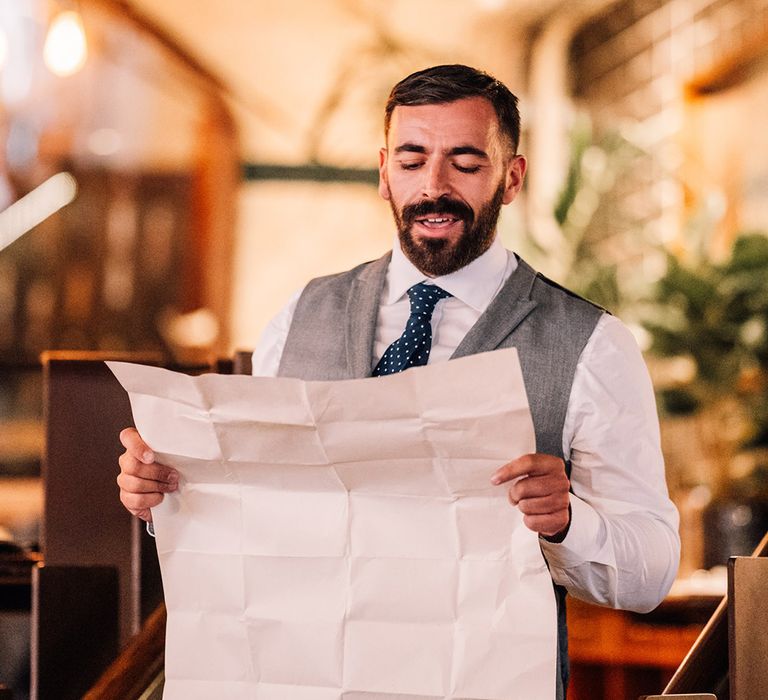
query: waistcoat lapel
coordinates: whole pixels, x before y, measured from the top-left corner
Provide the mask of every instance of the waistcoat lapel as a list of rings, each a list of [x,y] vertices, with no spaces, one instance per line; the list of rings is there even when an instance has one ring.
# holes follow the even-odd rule
[[[345,338],[348,376],[356,378],[369,377],[372,370],[372,359],[379,305],[392,253],[388,253],[364,268],[351,285],[345,317]],[[536,302],[530,299],[530,292],[536,276],[535,272],[523,259],[518,259],[518,266],[486,310],[467,334],[453,353],[452,358],[456,358],[496,349],[535,308]]]
[[[388,253],[364,268],[352,283],[347,303],[347,311],[345,315],[345,337],[348,373],[351,378],[371,377],[373,349],[379,304],[385,281],[387,271],[392,253]]]
[[[535,271],[523,260],[518,258],[518,266],[488,307],[463,339],[451,357],[456,358],[496,349],[534,309],[537,303],[530,298],[531,289],[536,277]]]

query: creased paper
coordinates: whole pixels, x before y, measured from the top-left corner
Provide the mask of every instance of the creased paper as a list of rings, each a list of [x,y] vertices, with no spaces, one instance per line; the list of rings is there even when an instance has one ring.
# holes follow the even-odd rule
[[[516,351],[509,349],[422,367],[386,377],[332,382],[307,382],[293,379],[211,375],[193,377],[152,367],[112,362],[108,364],[129,394],[136,426],[159,460],[181,471],[180,489],[152,511],[168,612],[165,700],[374,700],[393,699],[533,700],[555,697],[556,615],[552,583],[535,534],[524,526],[519,511],[507,502],[505,486],[492,486],[490,476],[499,465],[535,449],[534,434]]]

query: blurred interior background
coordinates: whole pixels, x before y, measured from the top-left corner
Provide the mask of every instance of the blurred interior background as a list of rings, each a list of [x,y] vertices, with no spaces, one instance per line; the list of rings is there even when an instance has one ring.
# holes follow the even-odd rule
[[[669,485],[682,516],[683,558],[678,594],[719,594],[725,586],[719,569],[730,555],[750,552],[768,526],[768,137],[762,116],[768,112],[768,0],[324,0],[194,0],[0,0],[0,543],[27,552],[38,551],[43,498],[40,469],[45,439],[41,353],[48,350],[152,351],[181,364],[203,361],[253,347],[266,323],[308,278],[340,270],[384,253],[394,237],[389,208],[377,195],[377,151],[383,142],[382,111],[390,87],[403,76],[429,64],[463,62],[487,70],[506,82],[522,101],[522,145],[531,165],[522,198],[502,213],[500,232],[504,242],[547,275],[605,306],[628,323],[642,345],[657,388]]]

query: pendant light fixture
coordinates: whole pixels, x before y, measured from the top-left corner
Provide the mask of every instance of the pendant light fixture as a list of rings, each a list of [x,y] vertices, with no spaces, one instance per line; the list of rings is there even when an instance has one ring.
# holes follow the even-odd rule
[[[43,55],[46,66],[57,76],[64,77],[77,73],[84,65],[87,57],[87,41],[81,15],[76,10],[68,9],[56,15],[48,31],[44,46]]]

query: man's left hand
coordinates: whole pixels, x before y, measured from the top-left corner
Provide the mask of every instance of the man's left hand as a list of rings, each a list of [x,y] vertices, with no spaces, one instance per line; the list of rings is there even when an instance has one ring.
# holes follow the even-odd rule
[[[523,515],[523,522],[530,530],[555,541],[560,541],[565,535],[570,524],[569,495],[570,484],[565,472],[565,465],[562,459],[551,455],[536,453],[524,455],[499,468],[492,477],[491,482],[497,485],[512,481],[508,491],[508,497],[511,504],[517,506]]]

